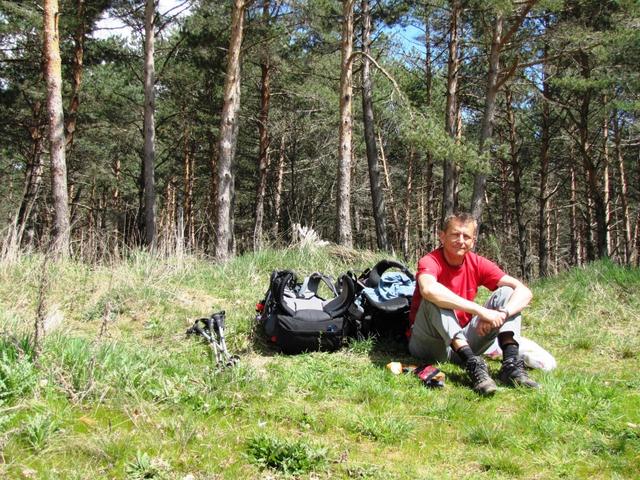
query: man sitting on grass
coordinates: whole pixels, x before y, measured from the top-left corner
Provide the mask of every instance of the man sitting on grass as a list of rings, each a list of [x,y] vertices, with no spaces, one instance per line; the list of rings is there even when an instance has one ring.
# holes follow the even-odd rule
[[[533,294],[522,282],[506,274],[493,262],[472,252],[476,238],[477,224],[474,218],[466,213],[455,213],[444,220],[439,236],[442,246],[419,259],[416,277],[417,282],[411,305],[410,320],[412,324],[409,346],[412,355],[430,363],[453,361],[463,364],[471,379],[474,391],[484,395],[495,393],[496,385],[489,375],[487,365],[480,355],[492,344],[496,337],[503,352],[503,363],[497,378],[507,385],[537,388],[538,384],[529,378],[524,368],[524,362],[519,356],[519,344],[521,325],[521,312],[530,302]],[[483,286],[494,292],[484,306],[475,303],[478,286]]]

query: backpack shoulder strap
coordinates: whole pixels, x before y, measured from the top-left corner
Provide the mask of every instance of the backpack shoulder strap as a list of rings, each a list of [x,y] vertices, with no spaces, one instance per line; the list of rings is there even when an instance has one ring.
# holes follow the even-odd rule
[[[297,281],[296,274],[290,270],[283,270],[281,271],[274,271],[271,277],[270,288],[272,291],[273,298],[278,308],[290,315],[294,315],[295,313],[283,300],[286,287],[289,286],[291,289]]]
[[[319,272],[315,272],[305,278],[300,289],[299,295],[302,296],[308,291],[317,296],[318,291],[320,282],[324,282],[328,286],[334,297],[338,296],[338,293],[332,280],[330,277]]]
[[[391,268],[396,268],[400,270],[405,274],[412,280],[415,280],[415,276],[406,266],[399,262],[389,259],[385,259],[380,261],[373,267],[369,273],[368,279],[367,286],[374,288],[378,286],[381,277],[383,273],[387,270]]]
[[[333,317],[336,317],[344,314],[353,303],[355,296],[355,289],[353,281],[349,275],[345,274],[340,277],[338,282],[340,286],[340,294],[323,306],[324,311]]]

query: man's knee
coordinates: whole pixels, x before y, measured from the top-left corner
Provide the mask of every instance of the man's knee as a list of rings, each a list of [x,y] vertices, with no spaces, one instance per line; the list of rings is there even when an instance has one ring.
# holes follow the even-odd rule
[[[492,295],[493,299],[492,303],[496,306],[501,306],[508,302],[514,291],[513,287],[507,286],[501,286],[494,291]]]
[[[514,290],[512,287],[508,286],[504,285],[506,286],[501,286],[496,289],[496,292],[499,292],[500,295],[504,295],[508,298],[513,294]]]

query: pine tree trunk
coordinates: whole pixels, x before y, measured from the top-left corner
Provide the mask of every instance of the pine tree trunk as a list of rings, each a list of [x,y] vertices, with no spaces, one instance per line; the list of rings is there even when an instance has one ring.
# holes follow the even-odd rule
[[[594,203],[589,186],[588,173],[584,172],[587,177],[585,184],[585,189],[584,193],[586,206],[585,207],[585,231],[583,235],[585,239],[585,253],[584,257],[586,262],[590,262],[596,259],[596,249],[594,241],[593,228],[593,217]]]
[[[432,247],[433,239],[430,233],[434,220],[434,201],[434,187],[433,160],[431,152],[427,152],[420,198],[422,207],[421,213],[420,246],[423,250],[431,251]],[[426,94],[426,104],[429,109],[432,103],[432,92],[433,76],[431,34],[430,12],[429,7],[425,7],[425,72]]]
[[[72,94],[66,118],[66,142],[67,148],[71,148],[73,141],[77,125],[77,119],[80,102],[80,97],[79,97],[83,74],[84,47],[86,35],[86,4],[85,0],[77,0],[76,7],[76,14],[77,28],[74,37],[74,52],[72,68]]]
[[[640,267],[640,208],[638,210],[636,218],[635,233],[634,238],[635,236],[635,256],[636,254],[635,263],[636,267]]]
[[[587,176],[588,195],[593,205],[593,213],[595,217],[596,227],[596,252],[587,256],[589,260],[595,260],[595,253],[600,258],[608,256],[607,243],[607,235],[606,208],[604,193],[600,186],[599,175],[597,168],[591,157],[591,150],[589,142],[589,131],[588,124],[590,101],[590,91],[588,90],[583,96],[580,114],[579,129],[580,141],[579,145],[580,153]]]
[[[631,249],[632,245],[632,232],[629,206],[628,189],[623,154],[622,155],[621,126],[618,120],[618,114],[614,110],[613,120],[615,149],[620,185],[620,198],[622,206],[623,229],[624,263],[630,266],[632,253]]]
[[[515,66],[500,79],[500,55],[502,50],[518,29],[537,0],[526,0],[521,8],[507,33],[503,37],[503,28],[504,18],[501,10],[497,13],[492,37],[492,41],[489,58],[489,66],[485,96],[485,103],[480,132],[479,145],[479,152],[484,153],[487,147],[486,143],[492,135],[496,106],[496,97],[500,87],[515,71]],[[484,207],[486,183],[486,174],[478,172],[475,176],[470,209],[473,216],[480,222]]]
[[[361,73],[362,83],[362,97],[364,133],[372,202],[372,211],[375,224],[378,249],[385,251],[390,250],[387,234],[386,215],[384,197],[380,181],[380,175],[374,122],[373,101],[373,89],[370,70],[370,45],[371,19],[368,0],[362,0],[361,8],[362,22],[362,46],[364,55]]]
[[[146,0],[145,7],[145,52],[144,75],[144,156],[143,167],[144,189],[144,243],[152,249],[155,245],[156,226],[155,185],[155,175],[154,171],[155,155],[155,66],[154,62],[155,46],[155,0]]]
[[[385,182],[385,186],[389,194],[388,197],[389,197],[392,216],[392,220],[395,228],[395,240],[397,244],[400,227],[398,216],[397,205],[394,198],[393,187],[390,178],[387,165],[386,158],[383,145],[381,136],[378,131],[378,141],[380,152],[380,158],[382,165],[384,174]]]
[[[538,208],[538,230],[540,233],[538,240],[538,268],[540,277],[545,277],[549,275],[549,253],[548,236],[544,234],[546,226],[548,222],[548,192],[550,133],[550,109],[549,100],[551,95],[549,81],[549,75],[548,68],[549,66],[546,61],[543,65],[543,94],[542,105],[540,153],[540,166]],[[548,49],[545,44],[545,57]]]
[[[340,91],[340,114],[337,189],[337,224],[336,228],[338,244],[349,248],[353,245],[351,221],[351,203],[350,199],[351,181],[350,175],[351,169],[352,135],[352,61],[353,39],[353,10],[354,0],[342,0],[342,21],[341,62]]]
[[[518,155],[517,138],[516,122],[512,104],[512,96],[511,92],[508,88],[505,92],[506,96],[507,117],[509,128],[509,135],[510,155],[513,180],[514,212],[516,219],[518,234],[519,261],[521,278],[528,282],[531,278],[532,274],[531,269],[531,260],[528,252],[529,248],[524,215],[522,198],[523,192],[521,180],[522,178],[522,166]]]
[[[190,144],[190,129],[186,125],[184,135],[183,158],[183,215],[184,229],[183,233],[186,238],[186,244],[191,248],[195,247],[195,222],[193,204],[194,172],[194,156],[191,151]]]
[[[492,41],[489,59],[489,67],[485,92],[485,102],[483,115],[481,125],[479,143],[479,152],[484,153],[486,149],[486,142],[492,135],[496,106],[496,99],[498,87],[499,65],[502,37],[503,21],[503,17],[500,12],[497,16],[493,31]],[[470,209],[473,216],[479,221],[482,215],[484,207],[484,201],[486,182],[486,174],[478,172],[474,178],[474,185]]]
[[[64,118],[62,100],[62,87],[61,64],[58,29],[58,0],[44,0],[44,58],[45,70],[44,74],[47,86],[47,103],[49,116],[52,194],[54,214],[53,237],[52,252],[58,256],[67,256],[70,252],[70,228],[67,185],[67,173],[65,153]]]
[[[280,232],[279,231],[281,211],[281,202],[283,183],[285,159],[285,136],[283,135],[281,139],[276,173],[274,197],[274,214],[273,237],[277,241]]]
[[[571,202],[570,215],[570,222],[571,230],[569,234],[570,236],[570,254],[572,265],[578,266],[581,265],[581,238],[578,227],[577,208],[577,191],[576,178],[575,165],[570,162],[570,198]]]
[[[218,203],[216,232],[215,255],[218,260],[223,262],[229,259],[233,248],[233,226],[232,206],[235,194],[233,166],[237,141],[241,86],[240,67],[240,58],[243,35],[245,0],[234,0],[232,14],[231,32],[224,91],[224,96],[221,120],[217,178],[218,192]]]
[[[402,242],[402,246],[403,256],[405,260],[409,258],[410,244],[410,228],[413,192],[413,179],[414,163],[415,151],[413,146],[409,154],[409,159],[407,175],[404,216]]]
[[[457,86],[459,78],[459,29],[458,25],[460,20],[461,10],[461,4],[460,0],[451,0],[451,7],[450,35],[449,46],[449,55],[447,73],[446,102],[446,121],[445,128],[447,132],[452,138],[456,138],[457,134],[457,115],[458,107],[457,102]],[[443,167],[443,187],[442,220],[453,213],[455,209],[455,166],[452,160],[445,160]]]
[[[270,88],[271,72],[269,47],[267,38],[265,38],[264,49],[262,53],[261,70],[261,106],[258,121],[259,143],[258,172],[258,178],[255,207],[255,221],[253,237],[253,247],[254,251],[258,251],[262,248],[263,242],[264,200],[266,190],[268,169],[270,161],[269,156],[269,148],[270,142],[268,124],[270,104],[270,97],[271,93]],[[269,31],[270,19],[270,0],[263,0],[263,6],[262,19],[266,33]]]
[[[604,95],[603,102],[605,109],[603,125],[603,198],[605,210],[605,220],[606,226],[605,230],[607,255],[612,252],[610,227],[611,223],[610,174],[609,141],[609,115],[606,111],[607,99]]]
[[[29,131],[32,143],[31,152],[25,170],[24,185],[22,199],[16,217],[14,231],[16,245],[19,246],[22,242],[24,232],[29,221],[30,216],[38,196],[42,180],[43,170],[44,166],[42,158],[43,142],[43,134],[41,122],[42,108],[42,103],[39,101],[35,101],[32,107],[32,123],[29,127]]]

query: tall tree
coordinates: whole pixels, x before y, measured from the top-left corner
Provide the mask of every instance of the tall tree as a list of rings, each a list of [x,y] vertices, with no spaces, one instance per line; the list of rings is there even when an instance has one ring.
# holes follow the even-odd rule
[[[548,238],[546,234],[547,228],[549,211],[548,207],[549,201],[548,184],[549,172],[551,127],[550,116],[550,105],[551,97],[549,73],[550,66],[546,58],[548,55],[548,46],[544,45],[543,54],[545,59],[542,66],[542,92],[543,96],[542,103],[540,132],[540,155],[538,217],[538,272],[539,276],[544,277],[549,274],[549,251]]]
[[[459,75],[459,28],[460,16],[462,8],[460,0],[452,0],[450,3],[451,13],[449,31],[447,75],[446,98],[445,123],[445,130],[452,138],[456,138],[457,134],[457,116],[458,111],[457,100],[457,94]],[[443,171],[443,190],[442,213],[442,220],[447,216],[453,213],[455,209],[455,165],[452,159],[448,158],[444,160]]]
[[[371,50],[371,15],[368,0],[362,0],[361,5],[362,27],[362,40],[363,62],[361,71],[362,91],[362,101],[364,132],[372,203],[372,210],[375,224],[377,247],[384,251],[389,251],[390,247],[387,235],[386,215],[384,197],[380,180],[380,173],[376,141],[373,105],[373,88],[371,76],[370,58]]]
[[[487,150],[487,141],[492,136],[496,107],[496,100],[497,94],[502,85],[514,74],[518,65],[517,60],[507,72],[500,72],[500,57],[503,50],[518,30],[531,9],[538,0],[527,0],[517,13],[511,24],[511,28],[503,36],[505,13],[498,8],[495,17],[495,21],[492,31],[492,38],[489,56],[487,77],[484,100],[484,109],[480,129],[480,134],[478,142],[480,154]],[[470,208],[471,214],[480,221],[484,207],[484,200],[487,176],[485,173],[480,172],[475,175]]]
[[[337,218],[337,243],[350,248],[353,244],[351,220],[351,198],[350,194],[351,186],[352,125],[352,71],[353,31],[354,17],[353,8],[355,0],[342,0],[342,23],[340,93],[340,114],[338,159]]]
[[[155,0],[145,0],[145,41],[144,70],[144,160],[143,168],[144,188],[144,241],[147,246],[153,247],[155,242],[156,228],[155,195],[155,63],[154,59],[155,51],[155,19],[156,13]]]
[[[235,194],[234,177],[232,166],[236,150],[238,131],[238,117],[240,105],[241,67],[240,56],[243,37],[244,17],[247,0],[234,0],[231,17],[231,33],[228,54],[227,65],[220,130],[218,163],[217,167],[218,199],[216,225],[215,256],[220,261],[227,261],[232,253],[233,237],[232,203]]]
[[[57,0],[44,0],[44,58],[45,70],[44,74],[47,86],[47,103],[49,118],[49,130],[51,165],[51,175],[54,216],[52,251],[61,257],[70,254],[70,228],[67,185],[67,173],[65,151],[64,119],[62,99],[62,82],[58,24],[59,9]]]
[[[269,165],[269,146],[270,142],[268,125],[271,93],[271,74],[272,70],[269,50],[270,0],[263,0],[262,17],[264,32],[264,38],[262,56],[260,64],[261,72],[261,79],[260,94],[261,103],[258,121],[259,142],[258,163],[258,179],[256,196],[255,217],[255,222],[253,238],[253,248],[255,252],[262,248],[263,238],[264,199],[266,191],[267,177]]]
[[[86,35],[86,16],[87,12],[85,0],[77,0],[76,5],[76,28],[74,34],[74,48],[72,70],[72,92],[66,117],[66,124],[65,128],[66,134],[66,143],[68,147],[71,147],[76,129],[78,112],[80,104],[80,90],[82,82],[83,73],[84,51]]]

